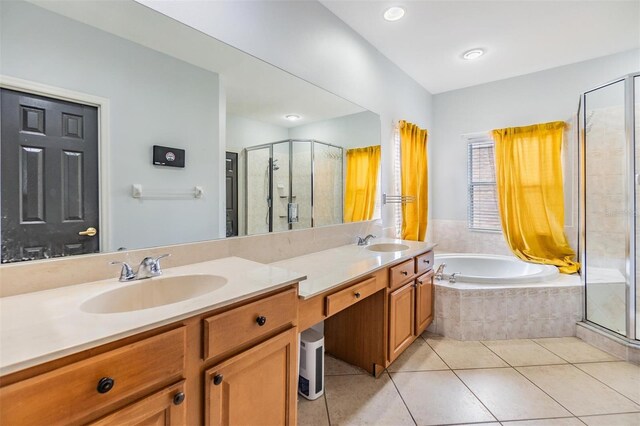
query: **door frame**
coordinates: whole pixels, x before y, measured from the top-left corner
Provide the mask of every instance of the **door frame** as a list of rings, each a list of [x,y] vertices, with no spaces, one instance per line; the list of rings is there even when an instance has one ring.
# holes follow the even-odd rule
[[[98,173],[99,197],[98,201],[99,221],[99,244],[100,252],[107,252],[111,250],[110,243],[111,230],[109,226],[110,218],[110,203],[109,198],[110,180],[107,172],[110,154],[109,146],[110,136],[110,103],[109,99],[84,93],[0,74],[0,88],[19,91],[65,101],[96,107],[98,111]]]

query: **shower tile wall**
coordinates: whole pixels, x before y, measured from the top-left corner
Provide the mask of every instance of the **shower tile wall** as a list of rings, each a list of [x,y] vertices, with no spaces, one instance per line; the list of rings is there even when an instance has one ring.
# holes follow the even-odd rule
[[[343,216],[343,181],[342,174],[343,162],[341,149],[317,143],[314,148],[314,226],[322,226],[341,223]]]
[[[311,173],[312,169],[311,162],[311,142],[295,142],[294,140],[292,150],[293,155],[292,160],[292,175],[293,189],[292,193],[295,197],[293,202],[298,204],[298,222],[293,224],[293,229],[302,229],[311,227]]]
[[[269,231],[267,218],[268,210],[268,186],[269,148],[247,151],[247,206],[247,232],[249,235],[265,233]]]

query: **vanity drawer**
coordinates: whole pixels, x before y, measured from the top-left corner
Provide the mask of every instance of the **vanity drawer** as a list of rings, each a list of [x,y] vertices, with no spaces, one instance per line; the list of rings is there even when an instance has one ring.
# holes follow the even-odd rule
[[[434,254],[433,250],[416,257],[416,265],[415,269],[417,274],[425,272],[432,269],[434,265]]]
[[[204,360],[209,359],[226,353],[249,342],[253,341],[285,326],[296,322],[297,310],[297,289],[291,289],[204,319]]]
[[[183,377],[186,337],[185,328],[182,327],[60,368],[38,376],[0,388],[0,425],[42,425],[75,424],[92,420],[116,408],[118,402],[133,396],[141,396],[173,382]]]
[[[405,283],[411,280],[415,275],[415,262],[413,258],[390,268],[390,274],[389,287],[392,289],[396,288]]]
[[[326,297],[326,316],[329,317],[341,311],[363,299],[373,294],[383,288],[384,284],[380,285],[375,277],[372,277]]]

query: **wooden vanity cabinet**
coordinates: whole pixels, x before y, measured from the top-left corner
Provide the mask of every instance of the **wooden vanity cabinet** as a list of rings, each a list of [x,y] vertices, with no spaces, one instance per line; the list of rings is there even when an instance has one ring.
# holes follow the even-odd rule
[[[390,268],[389,297],[389,325],[388,364],[394,361],[429,325],[433,320],[433,261],[433,252],[430,251]]]
[[[0,378],[0,425],[59,425],[153,425],[176,426],[209,424],[296,424],[298,317],[296,284],[222,308],[190,317],[186,319],[5,376]]]
[[[392,292],[389,296],[389,363],[394,360],[414,341],[415,335],[415,311],[416,289],[415,284],[412,282]]]
[[[152,425],[177,426],[186,424],[186,410],[184,380],[172,386],[168,387],[111,414],[97,421],[90,423],[91,426],[133,426]]]
[[[205,371],[205,425],[215,426],[228,425],[296,425],[297,384],[297,351],[298,337],[296,329],[290,329]]]
[[[415,329],[415,335],[417,336],[423,333],[433,320],[434,300],[434,288],[433,281],[434,273],[432,269],[431,271],[419,276],[416,280],[415,286],[416,290],[416,306]]]

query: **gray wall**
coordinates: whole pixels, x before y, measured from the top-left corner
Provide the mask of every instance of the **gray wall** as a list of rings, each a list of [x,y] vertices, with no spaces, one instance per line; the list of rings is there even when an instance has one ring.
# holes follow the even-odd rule
[[[380,120],[375,114],[366,111],[363,112],[316,122],[305,125],[293,127],[289,129],[289,138],[294,139],[313,139],[340,146],[346,149],[380,144]]]
[[[224,225],[219,206],[221,181],[218,175],[224,149],[218,139],[223,125],[220,121],[219,86],[218,75],[85,25],[26,3],[2,1],[1,6],[1,74],[106,98],[110,100],[110,161],[106,175],[110,181],[111,219],[110,248],[137,248],[216,238],[225,234],[219,234]],[[135,200],[129,195],[133,183],[139,183],[148,188],[183,191],[200,184],[205,190],[205,198],[198,200],[170,201]],[[187,148],[185,169],[161,168],[151,165],[151,147],[155,144]]]
[[[364,107],[380,115],[381,121],[382,166],[384,191],[390,193],[392,170],[391,142],[394,123],[401,119],[408,120],[428,129],[432,127],[431,107],[432,95],[407,75],[352,29],[317,1],[295,1],[189,2],[187,8],[183,2],[165,2],[157,0],[136,0],[197,29]],[[383,216],[387,226],[392,224],[393,208],[387,205]]]
[[[470,133],[483,132],[498,128],[526,125],[549,121],[568,120],[576,114],[581,93],[621,75],[640,70],[640,50],[634,50],[592,60],[468,88],[443,93],[434,96],[434,118],[433,131],[430,140],[431,168],[432,218],[447,220],[466,220],[467,208],[467,145],[462,135]]]

